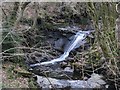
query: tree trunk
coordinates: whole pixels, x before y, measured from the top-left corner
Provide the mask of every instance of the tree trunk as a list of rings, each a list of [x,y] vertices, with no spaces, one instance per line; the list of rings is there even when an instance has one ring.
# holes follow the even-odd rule
[[[118,45],[118,48],[120,48],[120,14],[119,16],[116,20],[116,37]],[[119,2],[116,6],[116,10],[118,13],[119,15],[120,13],[120,4]]]
[[[119,49],[120,47],[120,15],[116,20],[116,36]]]

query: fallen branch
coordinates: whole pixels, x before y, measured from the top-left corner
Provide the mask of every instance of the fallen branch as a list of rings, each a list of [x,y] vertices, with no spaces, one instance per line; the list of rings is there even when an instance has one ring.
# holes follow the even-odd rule
[[[46,51],[39,49],[41,48],[34,48],[30,47],[32,48],[28,47],[16,47],[12,48],[5,50],[2,52],[0,54],[2,54],[8,51],[16,49],[26,49],[38,51],[44,52]]]

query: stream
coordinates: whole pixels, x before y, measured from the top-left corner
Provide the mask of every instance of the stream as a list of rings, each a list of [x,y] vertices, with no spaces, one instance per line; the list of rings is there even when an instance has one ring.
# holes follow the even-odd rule
[[[85,40],[87,36],[90,36],[91,32],[94,32],[94,30],[90,31],[92,30],[84,31],[80,31],[82,30],[79,31],[74,35],[71,37],[70,36],[71,41],[68,42],[65,46],[64,52],[59,58],[53,59],[53,60],[40,63],[29,65],[32,67],[34,67],[38,65],[45,65],[52,64],[63,61],[68,57],[70,52],[75,49],[78,48],[86,43],[86,40]],[[74,28],[76,27],[70,29],[75,29],[79,30],[79,28],[78,27]],[[68,30],[65,28],[60,28],[63,30]]]
[[[80,28],[74,26],[74,27],[57,28],[60,30],[67,30],[65,31],[72,30],[72,31],[74,30],[77,32],[75,33],[66,39],[65,40],[61,39],[61,38],[56,41],[59,47],[62,47],[60,46],[64,45],[63,52],[60,56],[60,53],[59,56],[55,56],[58,58],[51,58],[47,56],[49,55],[42,55],[44,56],[39,55],[39,52],[35,52],[30,55],[27,57],[29,61],[34,61],[32,62],[38,61],[38,63],[30,63],[29,66],[30,66],[29,71],[32,71],[35,75],[37,78],[37,82],[40,87],[45,88],[64,88],[68,87],[73,88],[100,88],[102,84],[103,85],[107,83],[105,81],[101,79],[103,77],[95,73],[91,73],[91,76],[85,80],[81,80],[77,79],[77,80],[73,77],[80,77],[78,72],[82,72],[80,71],[74,71],[77,69],[70,68],[72,67],[65,62],[65,61],[69,62],[70,57],[69,57],[71,52],[74,51],[80,47],[85,45],[87,42],[87,37],[93,38],[92,33],[94,33],[95,30],[93,29],[89,29],[83,30]],[[60,65],[64,64],[65,64],[65,68],[64,66],[63,67]],[[71,61],[75,59],[73,57],[73,59]],[[48,40],[50,40],[49,38]],[[43,57],[43,61],[42,59]]]

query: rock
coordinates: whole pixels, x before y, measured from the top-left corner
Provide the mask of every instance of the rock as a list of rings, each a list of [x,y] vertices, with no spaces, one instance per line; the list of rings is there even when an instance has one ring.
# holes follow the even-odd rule
[[[66,67],[64,70],[64,71],[73,72],[75,70],[70,68],[72,67]]]
[[[98,76],[100,75],[94,73],[94,74],[91,75],[91,79],[90,77],[87,81],[81,80],[62,80],[53,78],[45,77],[40,76],[36,75],[37,77],[37,82],[40,87],[45,88],[50,88],[51,85],[52,85],[51,89],[52,88],[54,87],[55,88],[62,88],[69,87],[73,89],[74,88],[101,88],[101,84],[102,85],[106,84],[105,81],[104,82],[101,78],[101,76]]]
[[[65,44],[66,40],[65,38],[61,38],[56,41],[55,42],[54,49],[61,50],[62,50],[63,45]]]
[[[106,84],[106,82],[100,78],[102,78],[103,77],[97,74],[94,73],[90,76],[92,77],[88,79],[88,83],[90,83],[90,86],[96,87],[100,87],[102,85]]]

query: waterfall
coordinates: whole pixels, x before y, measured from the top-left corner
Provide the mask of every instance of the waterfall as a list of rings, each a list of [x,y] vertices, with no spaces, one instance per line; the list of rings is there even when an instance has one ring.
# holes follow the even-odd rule
[[[66,43],[66,47],[63,54],[58,58],[54,59],[50,61],[43,62],[35,64],[29,65],[32,67],[39,65],[45,65],[52,64],[63,61],[68,57],[70,52],[75,49],[79,47],[85,43],[86,41],[85,42],[86,37],[90,35],[91,32],[93,32],[93,30],[91,31],[92,30],[88,31],[79,31],[73,36],[72,37],[71,43],[70,41],[67,45]]]

